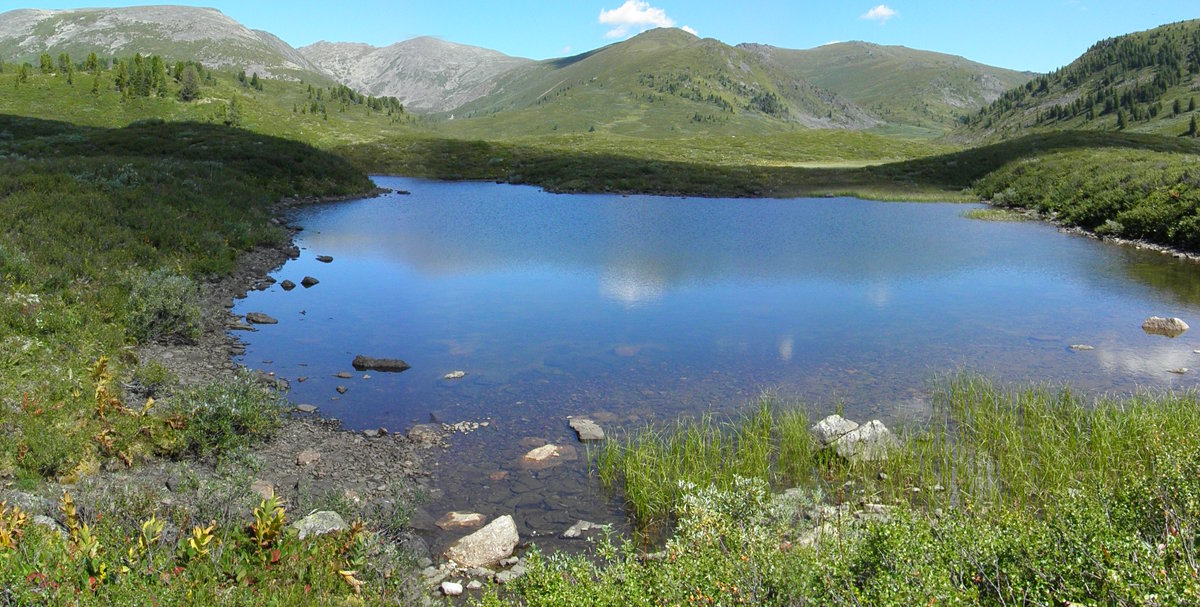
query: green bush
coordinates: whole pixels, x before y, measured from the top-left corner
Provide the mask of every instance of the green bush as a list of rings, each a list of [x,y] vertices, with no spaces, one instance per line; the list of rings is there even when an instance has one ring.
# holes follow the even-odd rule
[[[199,455],[221,454],[230,450],[248,446],[253,442],[267,437],[279,426],[283,401],[279,395],[261,384],[250,373],[243,373],[234,378],[184,390],[172,397],[171,408],[183,425],[177,447],[179,451]]]
[[[189,278],[164,269],[139,274],[134,277],[129,296],[127,322],[130,332],[141,341],[180,339],[190,341],[198,338],[201,333],[201,311],[197,302],[199,292],[194,282]]]

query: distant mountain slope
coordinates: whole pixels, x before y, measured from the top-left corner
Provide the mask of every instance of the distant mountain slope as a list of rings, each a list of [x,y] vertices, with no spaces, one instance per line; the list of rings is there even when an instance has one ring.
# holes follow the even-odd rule
[[[492,90],[499,75],[519,66],[534,63],[530,60],[512,57],[493,50],[453,43],[429,37],[421,37],[379,48],[364,44],[319,42],[299,49],[300,53],[344,84],[371,95],[397,97],[411,110],[422,112],[448,111],[487,94]]]
[[[241,69],[267,76],[301,78],[321,74],[321,70],[288,44],[268,32],[249,29],[214,9],[177,6],[146,6],[108,9],[48,10],[16,10],[0,14],[0,57],[7,61],[32,61],[36,66],[38,54],[68,52],[78,61],[91,51],[103,56],[124,56],[139,52],[145,55],[156,54],[170,59],[202,61],[206,66]]]
[[[1032,78],[1034,74],[984,65],[956,56],[895,46],[884,46],[863,42],[832,43],[809,50],[794,50],[756,44],[738,45],[776,65],[796,79],[801,79],[833,92],[855,103],[875,117],[890,124],[915,126],[938,130],[949,130],[963,117],[996,100],[1003,92]]]
[[[849,100],[790,75],[751,52],[710,39],[701,39],[679,29],[650,30],[633,38],[577,56],[544,61],[513,69],[499,78],[492,93],[454,110],[455,122],[446,129],[465,134],[519,135],[553,131],[581,131],[597,129],[623,134],[649,136],[695,132],[763,132],[798,126],[859,129],[872,127],[879,122]]]
[[[1069,129],[1112,130],[1178,135],[1189,129],[1200,94],[1200,19],[1167,25],[1100,41],[1068,66],[1005,92],[998,100],[974,115],[960,134],[964,140],[986,140],[1019,135],[1028,132]]]

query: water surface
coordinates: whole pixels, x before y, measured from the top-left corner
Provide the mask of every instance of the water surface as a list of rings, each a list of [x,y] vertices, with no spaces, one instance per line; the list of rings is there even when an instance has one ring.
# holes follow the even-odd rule
[[[1200,331],[1172,339],[1144,334],[1139,324],[1152,313],[1200,322],[1200,273],[1193,263],[1063,233],[1039,222],[1003,223],[964,219],[965,205],[885,203],[848,199],[745,200],[548,194],[533,187],[378,178],[379,185],[412,192],[302,209],[295,214],[302,255],[273,274],[280,280],[316,276],[319,285],[285,292],[277,285],[237,303],[236,312],[262,311],[281,321],[244,337],[248,350],[240,361],[292,380],[292,401],[311,403],[354,428],[404,429],[414,423],[491,420],[487,429],[456,438],[438,473],[446,493],[429,507],[435,516],[448,509],[473,509],[494,515],[516,512],[523,533],[557,533],[579,518],[614,519],[620,505],[599,495],[583,460],[534,474],[513,465],[535,439],[574,443],[565,416],[592,414],[614,429],[711,410],[732,411],[767,388],[825,410],[841,402],[850,417],[901,420],[925,411],[930,378],[963,367],[1012,381],[1066,381],[1096,393],[1195,385],[1198,374],[1173,375],[1168,369],[1200,366]],[[404,358],[413,368],[401,374],[370,373],[339,380],[356,354]],[[442,380],[444,373],[466,371],[461,381]],[[1072,351],[1071,344],[1091,344],[1095,351]],[[331,264],[317,262],[316,255],[334,256]]]

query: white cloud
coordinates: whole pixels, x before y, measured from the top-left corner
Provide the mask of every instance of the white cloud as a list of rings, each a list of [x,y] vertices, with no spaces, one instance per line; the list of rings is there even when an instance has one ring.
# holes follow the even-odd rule
[[[881,24],[885,24],[890,19],[897,16],[899,12],[883,4],[881,4],[872,8],[859,17],[862,19],[877,21]]]
[[[653,27],[675,27],[676,22],[665,14],[663,9],[650,6],[648,2],[641,0],[626,0],[621,6],[610,10],[601,10],[599,17],[599,24],[614,26],[605,34],[605,38],[621,38],[626,36],[633,30],[641,31]]]
[[[570,54],[573,48],[569,45],[567,45],[560,49],[559,54],[564,56]]]
[[[699,36],[698,32],[693,28],[689,26],[685,25],[680,27],[680,29],[695,36]]]

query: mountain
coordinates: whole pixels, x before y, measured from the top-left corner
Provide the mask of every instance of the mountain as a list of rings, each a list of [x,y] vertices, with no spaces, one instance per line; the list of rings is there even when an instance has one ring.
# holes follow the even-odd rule
[[[603,131],[636,136],[657,136],[673,134],[763,132],[800,127],[864,129],[880,123],[852,102],[790,74],[752,52],[730,46],[713,39],[702,39],[678,29],[663,28],[648,31],[627,40],[571,57],[538,62],[512,69],[498,78],[491,93],[454,110],[452,123],[442,127],[449,131],[469,135],[518,135],[554,132]]]
[[[319,42],[299,49],[302,55],[344,84],[362,92],[376,96],[392,96],[401,100],[407,108],[420,112],[434,112],[447,111],[490,93],[498,76],[510,70],[533,62],[527,59],[515,58],[493,50],[453,43],[429,37],[419,37],[380,48],[364,44]]]
[[[1200,93],[1200,20],[1191,20],[1099,41],[1069,65],[1005,92],[1000,98],[974,115],[958,136],[967,141],[986,140],[1015,136],[1030,132],[1071,129],[1094,130],[1120,130],[1178,136],[1189,130]]]
[[[891,125],[913,126],[936,131],[948,131],[962,118],[996,100],[1004,91],[1030,80],[1034,74],[984,65],[956,56],[895,46],[884,46],[863,42],[842,42],[805,50],[795,50],[757,44],[742,44],[738,47],[752,52],[797,79],[831,91],[861,107],[876,118]]]
[[[101,56],[127,56],[138,52],[144,55],[159,55],[171,60],[197,60],[210,67],[244,69],[249,73],[292,79],[311,78],[319,74],[321,79],[328,79],[321,70],[288,44],[268,32],[249,29],[214,9],[177,6],[141,6],[109,9],[46,10],[23,9],[0,13],[0,57],[7,61],[29,61],[36,65],[40,54],[46,51],[55,54],[66,52],[78,61],[92,51]]]

